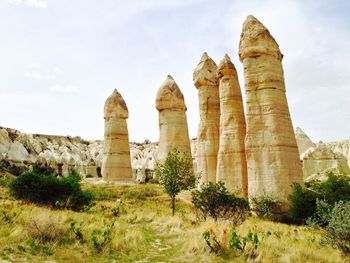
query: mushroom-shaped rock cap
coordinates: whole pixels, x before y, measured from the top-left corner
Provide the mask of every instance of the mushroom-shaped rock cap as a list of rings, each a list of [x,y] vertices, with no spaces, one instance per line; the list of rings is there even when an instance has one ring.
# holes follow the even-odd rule
[[[217,85],[217,76],[216,72],[217,70],[217,66],[215,62],[210,58],[206,52],[204,52],[199,63],[195,69],[193,73],[193,77],[194,85],[195,85],[197,89],[204,85]]]
[[[242,62],[246,57],[257,57],[262,55],[266,55],[273,56],[282,61],[283,56],[280,51],[279,47],[277,43],[266,27],[257,19],[253,15],[249,15],[243,25],[242,31],[240,39],[239,50],[239,57]]]
[[[120,93],[119,93],[116,88],[113,92],[107,99],[104,106],[104,116],[105,118],[116,117],[124,119],[128,119],[128,109],[126,104]]]
[[[172,110],[187,110],[186,105],[185,107],[184,97],[181,91],[176,83],[173,78],[169,75],[168,75],[166,79],[162,84],[159,89],[157,93],[156,100],[156,108],[159,112],[160,111],[167,109]]]
[[[237,72],[235,67],[230,58],[226,53],[224,57],[222,60],[221,60],[219,65],[217,71],[218,78],[220,78],[225,75],[237,76]]]

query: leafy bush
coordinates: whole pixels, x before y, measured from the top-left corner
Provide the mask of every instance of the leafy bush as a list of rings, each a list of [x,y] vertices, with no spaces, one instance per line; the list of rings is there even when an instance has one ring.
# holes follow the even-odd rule
[[[191,155],[187,153],[181,153],[177,149],[173,149],[173,150],[169,152],[164,162],[165,163],[157,163],[155,171],[156,175],[156,178],[158,178],[160,183],[163,187],[165,192],[171,197],[172,210],[173,216],[175,212],[175,198],[178,193],[183,190],[188,190],[194,188],[197,182],[198,178],[194,173],[193,168],[193,161]]]
[[[350,200],[350,178],[344,175],[340,174],[335,174],[332,172],[327,173],[328,179],[322,182],[317,181],[307,185],[307,187],[303,187],[297,183],[293,183],[293,193],[288,197],[291,203],[289,211],[293,219],[298,221],[305,222],[309,217],[312,220],[317,221],[317,213],[320,213],[322,211],[317,211],[317,199],[323,200],[323,203],[318,204],[322,210],[321,205],[325,206],[325,203],[330,205],[330,210],[334,205],[334,204],[340,201],[346,201]]]
[[[249,244],[251,244],[251,248],[255,250],[257,249],[260,242],[258,235],[253,233],[250,229],[247,235],[242,237],[238,234],[235,229],[232,229],[230,235],[228,242],[228,245],[232,250],[237,251],[244,252]],[[215,253],[216,254],[221,253],[225,253],[225,248],[226,244],[224,237],[220,240],[218,238],[215,232],[211,229],[210,229],[203,232],[202,235],[206,243],[209,248],[211,253]],[[224,229],[224,236],[227,232]]]
[[[4,176],[0,176],[0,186],[2,186],[9,187],[13,179],[9,177]]]
[[[251,197],[252,209],[259,217],[266,218],[272,220],[277,220],[281,211],[282,201],[277,197],[270,195],[264,195],[256,197]]]
[[[253,233],[249,228],[249,231],[247,235],[243,237],[240,237],[234,229],[231,232],[231,237],[229,243],[231,248],[235,250],[237,250],[244,251],[248,243],[250,243],[252,244],[254,249],[258,249],[257,248],[260,242],[257,234],[253,234]]]
[[[332,208],[332,206],[325,201],[321,199],[317,199],[316,202],[316,209],[315,213],[306,220],[306,222],[309,226],[318,227],[325,227],[329,224]]]
[[[235,224],[239,224],[245,220],[249,212],[249,204],[247,200],[243,198],[238,197],[228,192],[223,182],[215,183],[210,182],[200,190],[194,190],[192,193],[192,202],[196,208],[202,212],[204,219],[209,215],[216,221],[218,218],[229,219]]]
[[[326,181],[319,183],[314,184],[312,187],[313,190],[319,192],[321,196],[321,198],[325,200],[328,204],[333,205],[341,200],[347,201],[350,200],[350,177],[346,176],[342,174],[336,174],[333,172],[328,172],[327,174],[328,178]]]
[[[289,212],[291,216],[294,220],[300,221],[304,221],[308,218],[315,214],[316,210],[316,201],[320,196],[320,194],[311,190],[307,188],[303,188],[300,184],[296,183],[292,183],[293,193],[288,197],[291,203],[289,208]]]
[[[111,242],[112,238],[111,233],[112,235],[112,228],[113,228],[115,224],[115,220],[111,220],[113,221],[109,224],[103,229],[102,230],[96,229],[92,232],[90,239],[93,245],[93,246],[97,251],[98,252],[102,252],[105,247]]]
[[[328,226],[326,228],[326,238],[331,244],[335,245],[342,250],[344,254],[349,255],[350,253],[350,201],[345,202],[341,201],[335,205],[330,214]]]
[[[74,174],[64,178],[60,178],[50,175],[44,175],[35,171],[30,171],[21,175],[11,182],[10,189],[11,194],[16,198],[26,200],[41,204],[47,204],[57,208],[69,208],[75,210],[81,210],[86,206],[92,205],[93,195],[90,191],[82,191],[80,184],[81,176]]]

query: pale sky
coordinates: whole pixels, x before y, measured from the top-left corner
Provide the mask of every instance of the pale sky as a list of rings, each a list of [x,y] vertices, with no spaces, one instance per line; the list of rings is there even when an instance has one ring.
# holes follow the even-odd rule
[[[158,140],[158,113],[155,107],[155,97],[158,89],[168,74],[172,75],[185,96],[190,137],[197,137],[199,115],[197,91],[192,83],[192,74],[204,50],[218,63],[227,52],[237,68],[243,94],[244,88],[242,65],[238,58],[238,45],[242,25],[247,15],[253,14],[268,28],[279,44],[284,57],[283,62],[288,100],[294,127],[300,127],[315,141],[350,139],[350,1],[344,0],[303,0],[297,1],[275,0],[113,0],[0,0],[0,126],[15,128],[23,132],[79,136],[88,139],[103,139],[103,104],[116,87],[124,98],[129,108],[128,124],[130,141]]]

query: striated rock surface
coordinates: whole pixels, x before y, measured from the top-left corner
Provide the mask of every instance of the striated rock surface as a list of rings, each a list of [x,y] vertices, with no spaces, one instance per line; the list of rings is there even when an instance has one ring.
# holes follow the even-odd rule
[[[217,157],[219,146],[220,107],[217,71],[217,66],[213,60],[205,53],[204,53],[199,63],[195,69],[193,75],[194,86],[198,89],[199,105],[200,121],[198,129],[196,165],[197,172],[201,172],[201,183],[216,182]]]
[[[347,160],[349,167],[350,165],[350,140],[340,140],[342,141],[327,142],[325,143],[327,147],[328,147],[336,153],[339,153],[345,156]]]
[[[334,152],[326,143],[320,142],[314,147],[312,147],[301,155],[301,157],[303,164],[303,170],[304,178],[306,178],[320,174],[324,174],[326,172],[330,170],[334,170],[334,171],[346,174],[350,174],[350,170],[346,158],[343,154]]]
[[[246,100],[247,105],[246,110],[247,133],[246,140],[246,151],[248,170],[249,192],[249,196],[257,196],[265,194],[276,194],[282,197],[287,197],[291,192],[291,182],[297,182],[302,183],[303,176],[294,132],[289,111],[286,95],[283,69],[281,62],[283,56],[280,51],[279,46],[264,25],[252,16],[248,16],[243,25],[239,48],[239,55],[240,59],[243,63],[244,69]]]
[[[104,111],[105,126],[104,141],[104,155],[102,163],[102,173],[103,179],[107,181],[122,180],[132,180],[132,175],[129,140],[127,124],[128,113],[128,109],[124,100],[119,92],[115,89],[105,102]]]
[[[247,166],[245,151],[245,144],[246,128],[242,96],[236,70],[228,55],[226,54],[218,67],[217,73],[219,81],[220,109],[220,139],[217,166],[217,181],[223,181],[228,190],[242,195],[247,197],[248,189]]]
[[[295,134],[296,140],[298,146],[299,154],[300,155],[310,148],[316,146],[316,144],[312,142],[312,141],[305,133],[301,128],[297,127],[295,130]]]
[[[178,86],[172,77],[169,74],[167,78],[163,83],[158,90],[156,98],[156,108],[159,112],[159,141],[157,158],[158,156],[158,161],[163,162],[166,158],[169,151],[176,148],[181,152],[187,152],[191,154],[190,142],[189,137],[186,113],[187,109],[185,104],[184,97]]]

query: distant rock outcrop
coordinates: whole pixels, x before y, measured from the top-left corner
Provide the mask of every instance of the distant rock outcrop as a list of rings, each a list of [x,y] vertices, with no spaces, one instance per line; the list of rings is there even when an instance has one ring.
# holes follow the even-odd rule
[[[103,140],[85,141],[79,137],[46,135],[40,134],[26,134],[13,129],[0,127],[0,159],[1,165],[13,165],[25,168],[30,168],[35,165],[52,167],[59,175],[66,176],[75,171],[86,177],[101,177],[101,170],[103,154]],[[155,165],[157,150],[157,143],[142,144],[138,143],[130,143],[130,156],[132,160],[133,178],[139,182],[143,182],[153,177],[153,172]]]
[[[325,143],[327,147],[328,147],[334,151],[336,153],[340,153],[346,157],[349,167],[350,165],[350,140],[341,140],[343,141],[339,141],[327,142]]]
[[[297,127],[295,130],[295,134],[296,140],[298,146],[299,154],[300,155],[310,148],[313,147],[317,146],[316,145],[305,133],[301,128]]]
[[[303,173],[305,178],[319,174],[323,174],[328,171],[331,170],[342,173],[346,174],[350,174],[350,170],[347,161],[346,157],[342,154],[338,152],[334,152],[326,143],[320,142],[314,147],[309,148],[308,150],[301,155],[301,157],[303,164]]]

